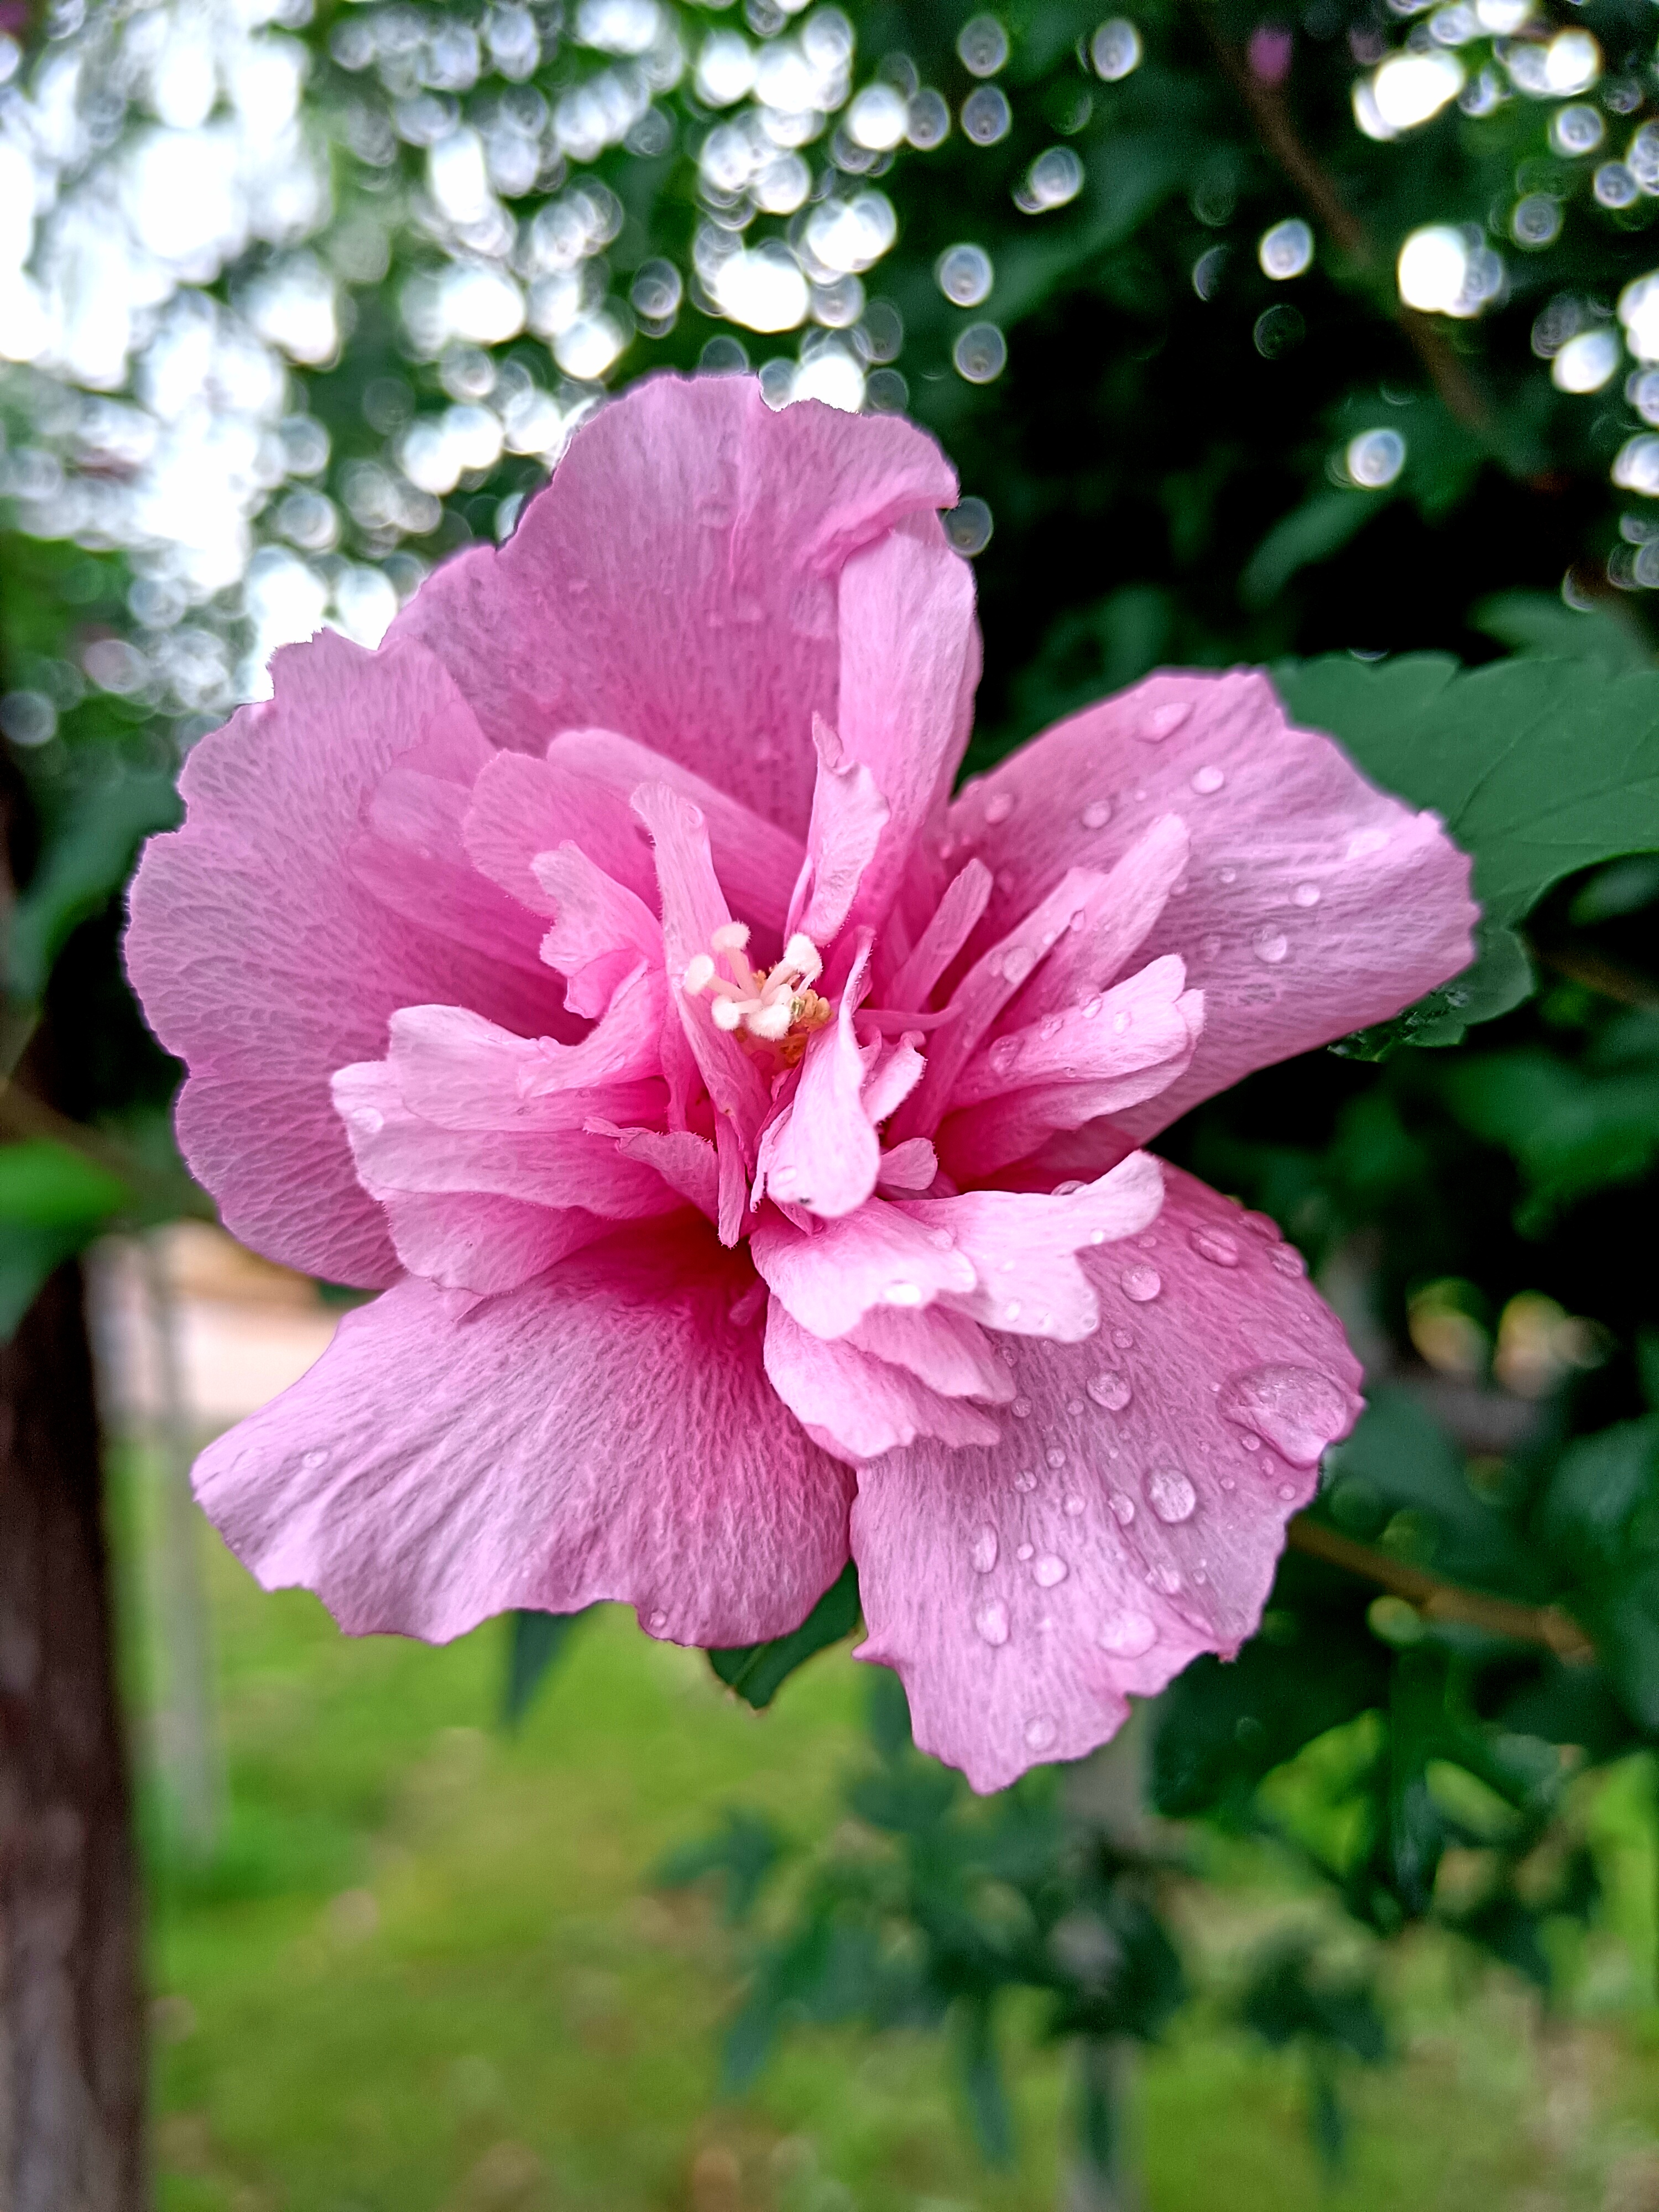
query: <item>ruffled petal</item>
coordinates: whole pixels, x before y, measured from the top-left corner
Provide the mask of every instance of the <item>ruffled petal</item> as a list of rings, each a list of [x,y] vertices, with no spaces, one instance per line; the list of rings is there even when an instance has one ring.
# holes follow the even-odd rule
[[[971,1292],[977,1280],[975,1268],[941,1226],[933,1230],[902,1208],[872,1198],[855,1212],[826,1223],[807,1234],[767,1206],[750,1237],[754,1264],[777,1298],[805,1328],[825,1339],[845,1335],[871,1308],[883,1303],[908,1307],[926,1306],[944,1291]]]
[[[1141,957],[1179,953],[1206,1003],[1204,1032],[1188,1073],[1151,1100],[1124,1113],[1123,1125],[1141,1141],[1245,1074],[1390,1017],[1464,967],[1473,956],[1469,865],[1432,814],[1418,814],[1370,786],[1330,738],[1290,726],[1266,678],[1247,671],[1218,677],[1188,672],[1162,674],[1049,730],[961,795],[950,813],[952,850],[976,853],[994,872],[997,887],[975,941],[989,944],[1067,866],[1110,867],[1158,817],[1178,809],[1192,836],[1185,889],[1170,898],[1145,941]]]
[[[126,960],[155,1031],[191,1068],[177,1117],[180,1145],[234,1234],[274,1259],[338,1280],[374,1286],[394,1277],[397,1261],[380,1210],[359,1185],[328,1089],[334,1070],[381,1052],[393,1009],[425,1001],[465,1002],[503,1022],[523,1018],[532,981],[507,957],[493,960],[394,911],[357,881],[346,859],[373,794],[394,762],[468,715],[440,662],[415,645],[368,653],[329,632],[275,656],[273,699],[243,710],[192,750],[180,781],[188,808],[183,829],[150,842],[133,887]],[[543,1026],[556,1033],[566,1025],[557,983],[548,973]]]
[[[994,1444],[1000,1432],[997,1423],[963,1398],[935,1389],[912,1370],[865,1353],[847,1340],[828,1341],[799,1325],[777,1298],[769,1303],[764,1354],[767,1373],[780,1398],[819,1446],[854,1467],[924,1436],[949,1447]]]
[[[198,1498],[237,1554],[268,1589],[298,1585],[316,1591],[349,1633],[397,1632],[441,1642],[511,1607],[569,1613],[603,1599],[632,1602],[649,1632],[686,1644],[729,1646],[776,1637],[796,1626],[846,1561],[849,1474],[806,1438],[764,1377],[752,1272],[688,1213],[639,1240],[617,1239],[573,1257],[535,1285],[472,1305],[412,1279],[343,1320],[331,1348],[301,1382],[209,1449],[195,1471]]]
[[[387,1220],[400,1261],[408,1271],[447,1288],[486,1296],[519,1288],[581,1248],[614,1232],[616,1223],[574,1206],[555,1208],[495,1195],[469,1191],[400,1193],[386,1199]]]
[[[1130,1695],[1152,1695],[1201,1650],[1231,1656],[1257,1626],[1289,1517],[1312,1494],[1320,1454],[1358,1415],[1359,1371],[1337,1323],[1271,1231],[1190,1177],[1166,1167],[1167,1198],[1147,1249],[1084,1255],[1103,1313],[1099,1334],[1072,1346],[1016,1342],[1016,1399],[1000,1446],[985,1451],[920,1443],[861,1468],[852,1532],[870,1638],[858,1656],[894,1666],[905,1680],[918,1745],[964,1770],[975,1790],[1002,1788],[1036,1760],[1079,1759],[1116,1730]]]
[[[790,1107],[769,1127],[760,1146],[759,1166],[773,1197],[829,1219],[851,1214],[874,1190],[881,1156],[877,1133],[861,1100],[866,1067],[854,1030],[854,1018],[867,975],[868,945],[861,950],[842,993],[835,1019],[810,1039],[796,1088]]]
[[[954,474],[927,435],[896,416],[851,416],[810,401],[773,414],[752,378],[658,376],[636,386],[578,431],[546,490],[530,502],[505,547],[475,549],[436,571],[399,617],[393,635],[419,637],[447,663],[496,746],[539,751],[563,729],[601,723],[695,769],[771,821],[804,836],[812,795],[811,714],[836,725],[839,657],[835,582],[846,561],[908,515],[950,506],[957,495]]]

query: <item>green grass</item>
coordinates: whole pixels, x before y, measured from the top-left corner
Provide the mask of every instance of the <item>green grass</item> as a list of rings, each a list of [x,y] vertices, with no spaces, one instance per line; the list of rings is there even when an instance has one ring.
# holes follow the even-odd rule
[[[741,1800],[808,1837],[836,1820],[836,1779],[860,1749],[863,1674],[841,1650],[811,1664],[759,1717],[720,1691],[700,1656],[651,1643],[616,1608],[584,1623],[516,1737],[496,1728],[506,1645],[499,1623],[441,1651],[384,1638],[348,1642],[306,1596],[264,1597],[204,1529],[229,1784],[227,1831],[212,1865],[187,1877],[158,1853],[149,1929],[156,2014],[156,2145],[161,2212],[1030,2212],[1055,2203],[1064,2063],[1010,2024],[1023,2151],[1016,2171],[988,2173],[969,2143],[939,2044],[925,2037],[799,2036],[741,2101],[720,2098],[717,2044],[739,1963],[711,1898],[651,1889],[655,1862]],[[1348,2081],[1354,2139],[1346,2177],[1327,2183],[1307,2146],[1297,2063],[1267,2055],[1226,2024],[1219,1995],[1202,2000],[1140,2069],[1135,2123],[1150,2212],[1652,2212],[1659,2206],[1659,2013],[1652,2006],[1651,1778],[1640,1762],[1601,1785],[1587,1804],[1613,1887],[1607,1924],[1569,1959],[1572,2014],[1551,2022],[1513,1984],[1437,1941],[1407,1945],[1390,1964],[1389,1994],[1402,2048],[1394,2064]],[[1198,1978],[1217,1992],[1265,1929],[1322,1909],[1250,1850],[1210,1846],[1218,1882],[1191,1889],[1181,1910]],[[131,1473],[117,1493],[118,1547],[128,1568],[128,1676],[141,1709],[150,1670],[139,1619],[145,1482]]]

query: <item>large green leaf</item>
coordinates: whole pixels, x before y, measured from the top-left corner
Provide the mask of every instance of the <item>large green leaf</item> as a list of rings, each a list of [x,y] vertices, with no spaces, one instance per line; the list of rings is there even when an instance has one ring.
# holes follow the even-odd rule
[[[9,1340],[48,1276],[98,1233],[103,1224],[131,1203],[131,1193],[117,1176],[66,1146],[45,1139],[0,1145],[0,1340]]]
[[[1627,854],[1659,849],[1659,672],[1637,671],[1616,676],[1590,661],[1523,658],[1466,672],[1443,655],[1415,655],[1375,665],[1338,655],[1274,669],[1274,679],[1293,718],[1335,737],[1376,782],[1419,807],[1433,808],[1474,862],[1474,890],[1489,920],[1506,927],[1520,922],[1550,886],[1577,870]]]

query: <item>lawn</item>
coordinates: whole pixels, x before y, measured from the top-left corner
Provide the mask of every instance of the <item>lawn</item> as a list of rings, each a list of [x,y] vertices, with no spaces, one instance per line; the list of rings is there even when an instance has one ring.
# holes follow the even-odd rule
[[[760,1717],[730,1699],[698,1656],[652,1643],[616,1607],[586,1620],[517,1735],[498,1725],[506,1638],[496,1623],[441,1651],[387,1639],[344,1640],[310,1598],[263,1595],[203,1528],[229,1799],[222,1844],[210,1866],[186,1875],[155,1851],[150,1935],[155,2033],[155,2145],[162,2212],[1032,2212],[1055,2203],[1063,2060],[1010,2021],[1022,2151],[1012,2171],[988,2172],[968,2140],[939,2047],[930,2039],[802,2034],[741,2100],[719,2094],[718,2041],[742,1963],[711,1896],[653,1888],[653,1866],[736,1801],[761,1807],[802,1836],[835,1821],[836,1778],[860,1751],[865,1673],[842,1650],[814,1662]],[[1267,1928],[1320,1909],[1253,1851],[1207,1845],[1225,1880],[1193,1891],[1182,1915],[1201,2000],[1139,2070],[1135,2123],[1149,2212],[1659,2212],[1659,2020],[1652,1990],[1650,1777],[1640,1764],[1613,1777],[1589,1807],[1612,1888],[1605,1926],[1566,1959],[1572,2002],[1552,2019],[1513,1984],[1437,1940],[1407,1945],[1389,1966],[1396,2057],[1347,2084],[1353,2136],[1346,2172],[1329,2182],[1308,2147],[1297,2063],[1262,2051],[1227,2021],[1223,1994],[1243,1954]],[[115,1491],[128,1664],[141,1745],[150,1658],[141,1566],[152,1475],[129,1462]]]

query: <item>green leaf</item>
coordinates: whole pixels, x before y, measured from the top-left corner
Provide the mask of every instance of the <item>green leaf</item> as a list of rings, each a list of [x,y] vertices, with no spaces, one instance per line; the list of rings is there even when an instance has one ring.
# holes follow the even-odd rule
[[[1508,647],[1512,653],[1538,658],[1597,661],[1610,676],[1654,665],[1650,645],[1635,624],[1604,606],[1583,610],[1567,605],[1558,594],[1517,591],[1493,595],[1477,605],[1469,614],[1470,625]]]
[[[1252,556],[1240,580],[1240,595],[1244,605],[1254,610],[1268,605],[1294,574],[1339,550],[1390,503],[1388,494],[1356,489],[1327,489],[1315,492],[1307,501],[1276,523]]]
[[[63,1144],[45,1139],[0,1145],[0,1225],[54,1230],[94,1225],[131,1203],[131,1194],[124,1182],[111,1172]]]
[[[48,1278],[88,1241],[94,1230],[81,1224],[54,1228],[0,1224],[0,1342],[9,1342]]]
[[[1516,659],[1468,672],[1443,655],[1414,655],[1376,665],[1338,656],[1276,667],[1273,678],[1293,719],[1334,736],[1376,781],[1415,805],[1434,809],[1474,863],[1474,890],[1489,921],[1510,928],[1522,921],[1547,890],[1570,873],[1625,854],[1659,849],[1659,672],[1635,671],[1615,677],[1586,661]]]
[[[859,1620],[860,1601],[856,1570],[850,1561],[836,1582],[824,1592],[798,1629],[781,1638],[750,1646],[710,1650],[708,1656],[714,1672],[723,1682],[757,1711],[768,1706],[787,1676],[816,1653],[851,1633]]]
[[[1384,1060],[1403,1043],[1423,1047],[1449,1047],[1462,1043],[1468,1027],[1506,1013],[1531,996],[1537,985],[1529,955],[1522,939],[1510,929],[1484,918],[1476,929],[1477,956],[1473,964],[1399,1016],[1338,1041],[1330,1049],[1339,1056],[1365,1061]]]
[[[512,1613],[507,1674],[503,1697],[503,1720],[511,1728],[521,1720],[547,1672],[562,1655],[571,1632],[585,1613],[561,1614],[521,1608]]]

